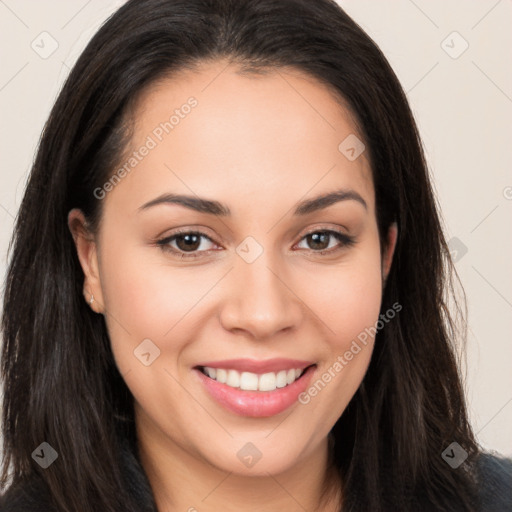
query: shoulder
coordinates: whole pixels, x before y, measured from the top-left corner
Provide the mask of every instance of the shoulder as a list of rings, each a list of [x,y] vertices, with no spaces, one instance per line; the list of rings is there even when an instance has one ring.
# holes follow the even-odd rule
[[[32,475],[31,477],[8,488],[0,498],[0,512],[53,512],[55,509],[52,504],[48,490],[44,481],[35,475]]]
[[[478,470],[479,491],[481,502],[481,512],[512,512],[512,458],[506,458],[488,453],[482,452],[479,456],[477,464]]]
[[[35,472],[29,476],[11,485],[0,497],[0,512],[56,512],[57,508],[53,504],[50,491],[44,479]],[[127,491],[131,496],[138,512],[155,512],[157,509],[149,482],[140,462],[135,448],[127,442],[123,440],[121,444],[120,461]]]

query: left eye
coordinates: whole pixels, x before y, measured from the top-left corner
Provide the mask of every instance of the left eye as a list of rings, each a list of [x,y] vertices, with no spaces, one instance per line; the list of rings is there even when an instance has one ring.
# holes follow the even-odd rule
[[[202,256],[199,253],[207,252],[212,249],[208,249],[198,250],[202,245],[201,240],[205,239],[212,243],[214,242],[206,234],[199,232],[181,232],[157,241],[157,245],[161,247],[162,250],[173,253],[182,258],[193,258]],[[355,242],[354,237],[332,230],[318,230],[305,235],[301,240],[313,245],[312,252],[322,254],[335,252],[345,247],[352,246]],[[338,244],[332,245],[328,242],[334,239],[338,240]],[[173,247],[174,242],[177,247]],[[327,247],[324,246],[327,241]]]
[[[313,243],[313,245],[317,245],[315,252],[319,252],[322,254],[326,251],[331,252],[333,246],[329,245],[326,247],[318,247],[318,245],[322,246],[327,241],[334,239],[338,240],[338,247],[334,243],[335,250],[342,248],[345,246],[350,246],[354,244],[354,238],[350,236],[336,231],[330,230],[323,231],[315,231],[308,234],[304,236],[302,240],[308,241]]]

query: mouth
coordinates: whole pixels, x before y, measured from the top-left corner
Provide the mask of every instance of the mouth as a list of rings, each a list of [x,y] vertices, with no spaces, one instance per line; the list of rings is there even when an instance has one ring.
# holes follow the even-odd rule
[[[208,397],[225,409],[240,416],[258,418],[274,416],[288,409],[298,402],[299,395],[306,390],[315,372],[317,365],[303,362],[285,364],[291,367],[262,372],[243,371],[238,363],[238,369],[232,368],[226,363],[222,367],[217,363],[216,367],[208,365],[197,365],[193,369]],[[264,365],[267,371],[269,365]]]
[[[205,366],[201,366],[195,367],[207,377],[217,382],[233,388],[245,391],[255,391],[268,392],[287,387],[300,379],[310,367],[316,365],[310,365],[305,368],[293,368],[286,370],[282,370],[275,372],[269,372],[261,374],[246,371],[242,372],[234,369],[222,368],[216,368]]]

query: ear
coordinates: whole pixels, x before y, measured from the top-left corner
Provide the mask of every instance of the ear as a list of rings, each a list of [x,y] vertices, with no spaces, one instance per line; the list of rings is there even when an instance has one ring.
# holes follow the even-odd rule
[[[74,240],[78,256],[84,275],[84,298],[93,310],[98,313],[103,313],[104,309],[104,303],[99,272],[97,245],[95,238],[88,227],[85,217],[82,211],[75,208],[68,213],[68,226]],[[90,302],[93,296],[93,303]]]
[[[382,260],[382,273],[384,284],[387,279],[391,266],[398,236],[398,232],[397,223],[393,222],[390,226],[387,235],[386,240],[386,244],[384,248]]]

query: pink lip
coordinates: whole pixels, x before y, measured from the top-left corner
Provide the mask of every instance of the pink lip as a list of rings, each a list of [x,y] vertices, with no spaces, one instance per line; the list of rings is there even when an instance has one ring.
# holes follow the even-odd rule
[[[246,391],[228,386],[208,377],[200,369],[194,368],[195,372],[205,387],[210,396],[227,409],[239,415],[250,417],[268,417],[276,415],[284,411],[297,402],[300,394],[306,390],[311,380],[317,366],[310,366],[300,378],[289,385],[275,390],[266,392],[262,391]],[[217,367],[225,367],[223,361],[223,365]],[[280,369],[285,369],[281,365]],[[294,368],[293,364],[290,368]],[[204,365],[214,367],[216,366]]]
[[[282,358],[276,358],[261,361],[250,359],[235,359],[200,363],[196,366],[227,369],[233,369],[243,373],[244,371],[253,373],[262,374],[270,372],[277,372],[283,370],[295,369],[296,368],[303,369],[315,363],[311,361],[297,360]]]

